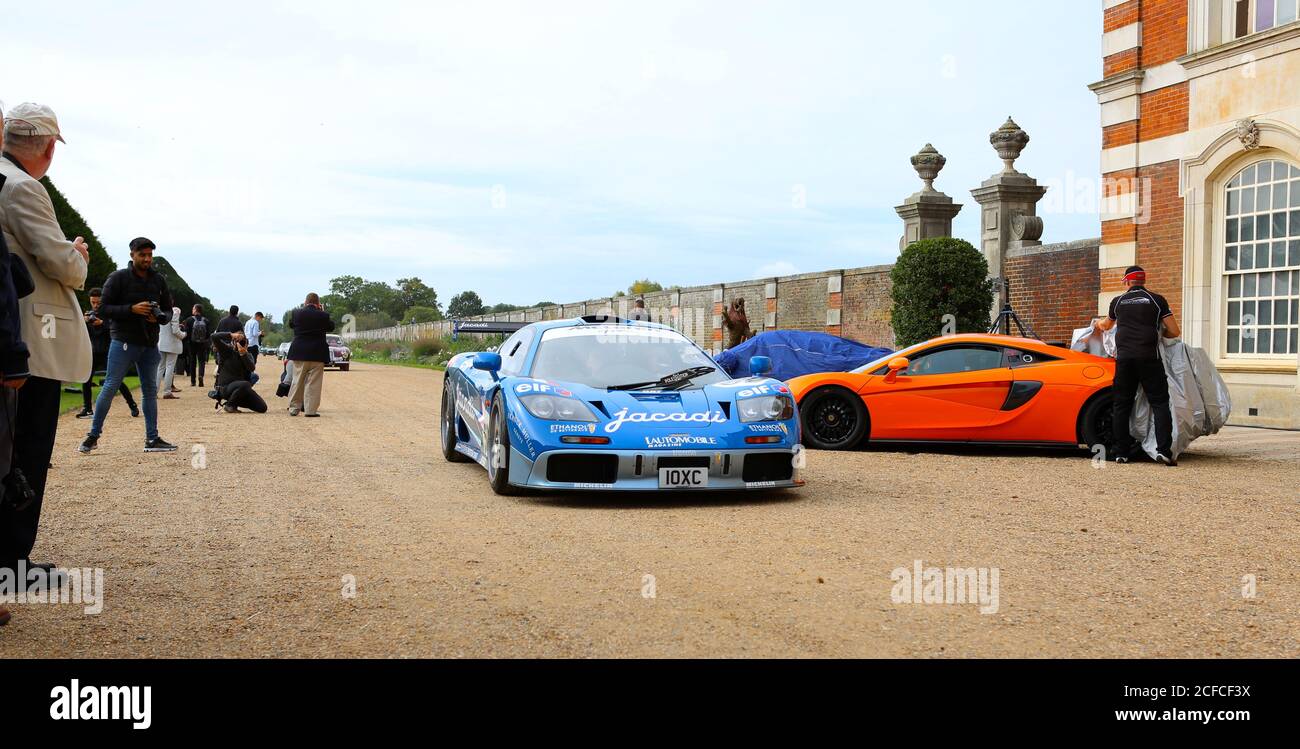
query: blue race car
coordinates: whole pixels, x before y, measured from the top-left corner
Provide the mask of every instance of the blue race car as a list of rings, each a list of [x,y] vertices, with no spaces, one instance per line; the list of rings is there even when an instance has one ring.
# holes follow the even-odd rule
[[[455,355],[447,364],[441,412],[442,452],[449,462],[474,460],[485,467],[495,493],[516,495],[522,488],[604,490],[766,489],[802,486],[796,467],[801,458],[799,419],[789,389],[781,382],[760,376],[733,380],[694,342],[667,326],[612,317],[592,316],[520,325],[497,351]],[[750,370],[761,374],[771,368],[765,357],[755,357]]]

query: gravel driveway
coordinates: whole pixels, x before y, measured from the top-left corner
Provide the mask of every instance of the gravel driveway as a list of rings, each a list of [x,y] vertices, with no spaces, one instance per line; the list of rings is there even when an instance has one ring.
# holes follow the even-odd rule
[[[175,454],[143,454],[143,424],[117,402],[97,451],[82,457],[74,449],[87,424],[64,417],[35,558],[70,566],[104,568],[107,591],[103,613],[89,616],[73,605],[22,605],[0,633],[0,656],[224,657],[739,656],[1300,657],[1300,433],[1236,429],[1196,442],[1176,470],[1149,464],[1095,468],[1087,457],[1027,451],[870,449],[852,453],[809,452],[804,490],[768,494],[660,496],[543,495],[497,498],[477,465],[446,464],[436,451],[439,372],[356,363],[351,372],[327,372],[321,419],[289,418],[270,381],[258,388],[273,406],[269,415],[223,414],[196,388],[161,404],[161,435],[182,446]],[[997,604],[897,602],[919,560],[920,568],[983,568],[986,584],[997,571]]]

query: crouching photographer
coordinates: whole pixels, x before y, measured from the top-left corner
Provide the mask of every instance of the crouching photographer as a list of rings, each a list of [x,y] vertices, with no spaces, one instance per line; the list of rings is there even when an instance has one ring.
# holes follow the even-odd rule
[[[217,353],[218,365],[214,390],[208,394],[216,400],[219,407],[224,400],[224,410],[229,413],[236,413],[240,407],[259,413],[267,412],[267,404],[253,388],[256,377],[254,371],[256,366],[243,332],[216,332],[210,337]]]

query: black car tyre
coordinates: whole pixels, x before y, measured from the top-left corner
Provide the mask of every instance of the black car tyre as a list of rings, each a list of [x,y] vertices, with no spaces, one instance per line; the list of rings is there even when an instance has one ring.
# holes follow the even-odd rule
[[[1114,442],[1112,410],[1113,406],[1113,396],[1109,393],[1105,393],[1089,402],[1080,417],[1080,437],[1082,442],[1091,448],[1100,445],[1110,448]]]
[[[493,401],[489,423],[488,436],[485,446],[487,453],[488,470],[491,487],[497,495],[510,496],[521,494],[520,489],[511,484],[509,474],[510,438],[507,421],[504,412],[504,401],[499,391]]]
[[[440,420],[440,431],[442,452],[446,460],[450,462],[468,462],[470,458],[456,449],[457,444],[455,398],[452,388],[444,383]]]
[[[861,397],[846,388],[837,386],[826,386],[815,389],[804,397],[799,405],[803,440],[806,445],[815,449],[834,450],[849,449],[859,444],[869,432],[869,415]]]

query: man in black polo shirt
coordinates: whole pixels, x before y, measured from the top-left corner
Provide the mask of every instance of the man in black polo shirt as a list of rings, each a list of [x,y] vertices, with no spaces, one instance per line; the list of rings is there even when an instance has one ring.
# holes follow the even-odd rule
[[[1095,327],[1104,331],[1118,325],[1115,337],[1116,349],[1116,366],[1113,390],[1113,425],[1117,463],[1127,463],[1134,456],[1135,444],[1129,430],[1131,414],[1134,407],[1137,389],[1140,384],[1151,407],[1156,429],[1157,461],[1169,466],[1177,465],[1172,452],[1172,416],[1169,404],[1168,380],[1159,353],[1161,334],[1169,338],[1178,338],[1182,332],[1164,297],[1145,289],[1146,272],[1137,265],[1127,268],[1124,280],[1128,290],[1111,301],[1108,317],[1097,322]]]

